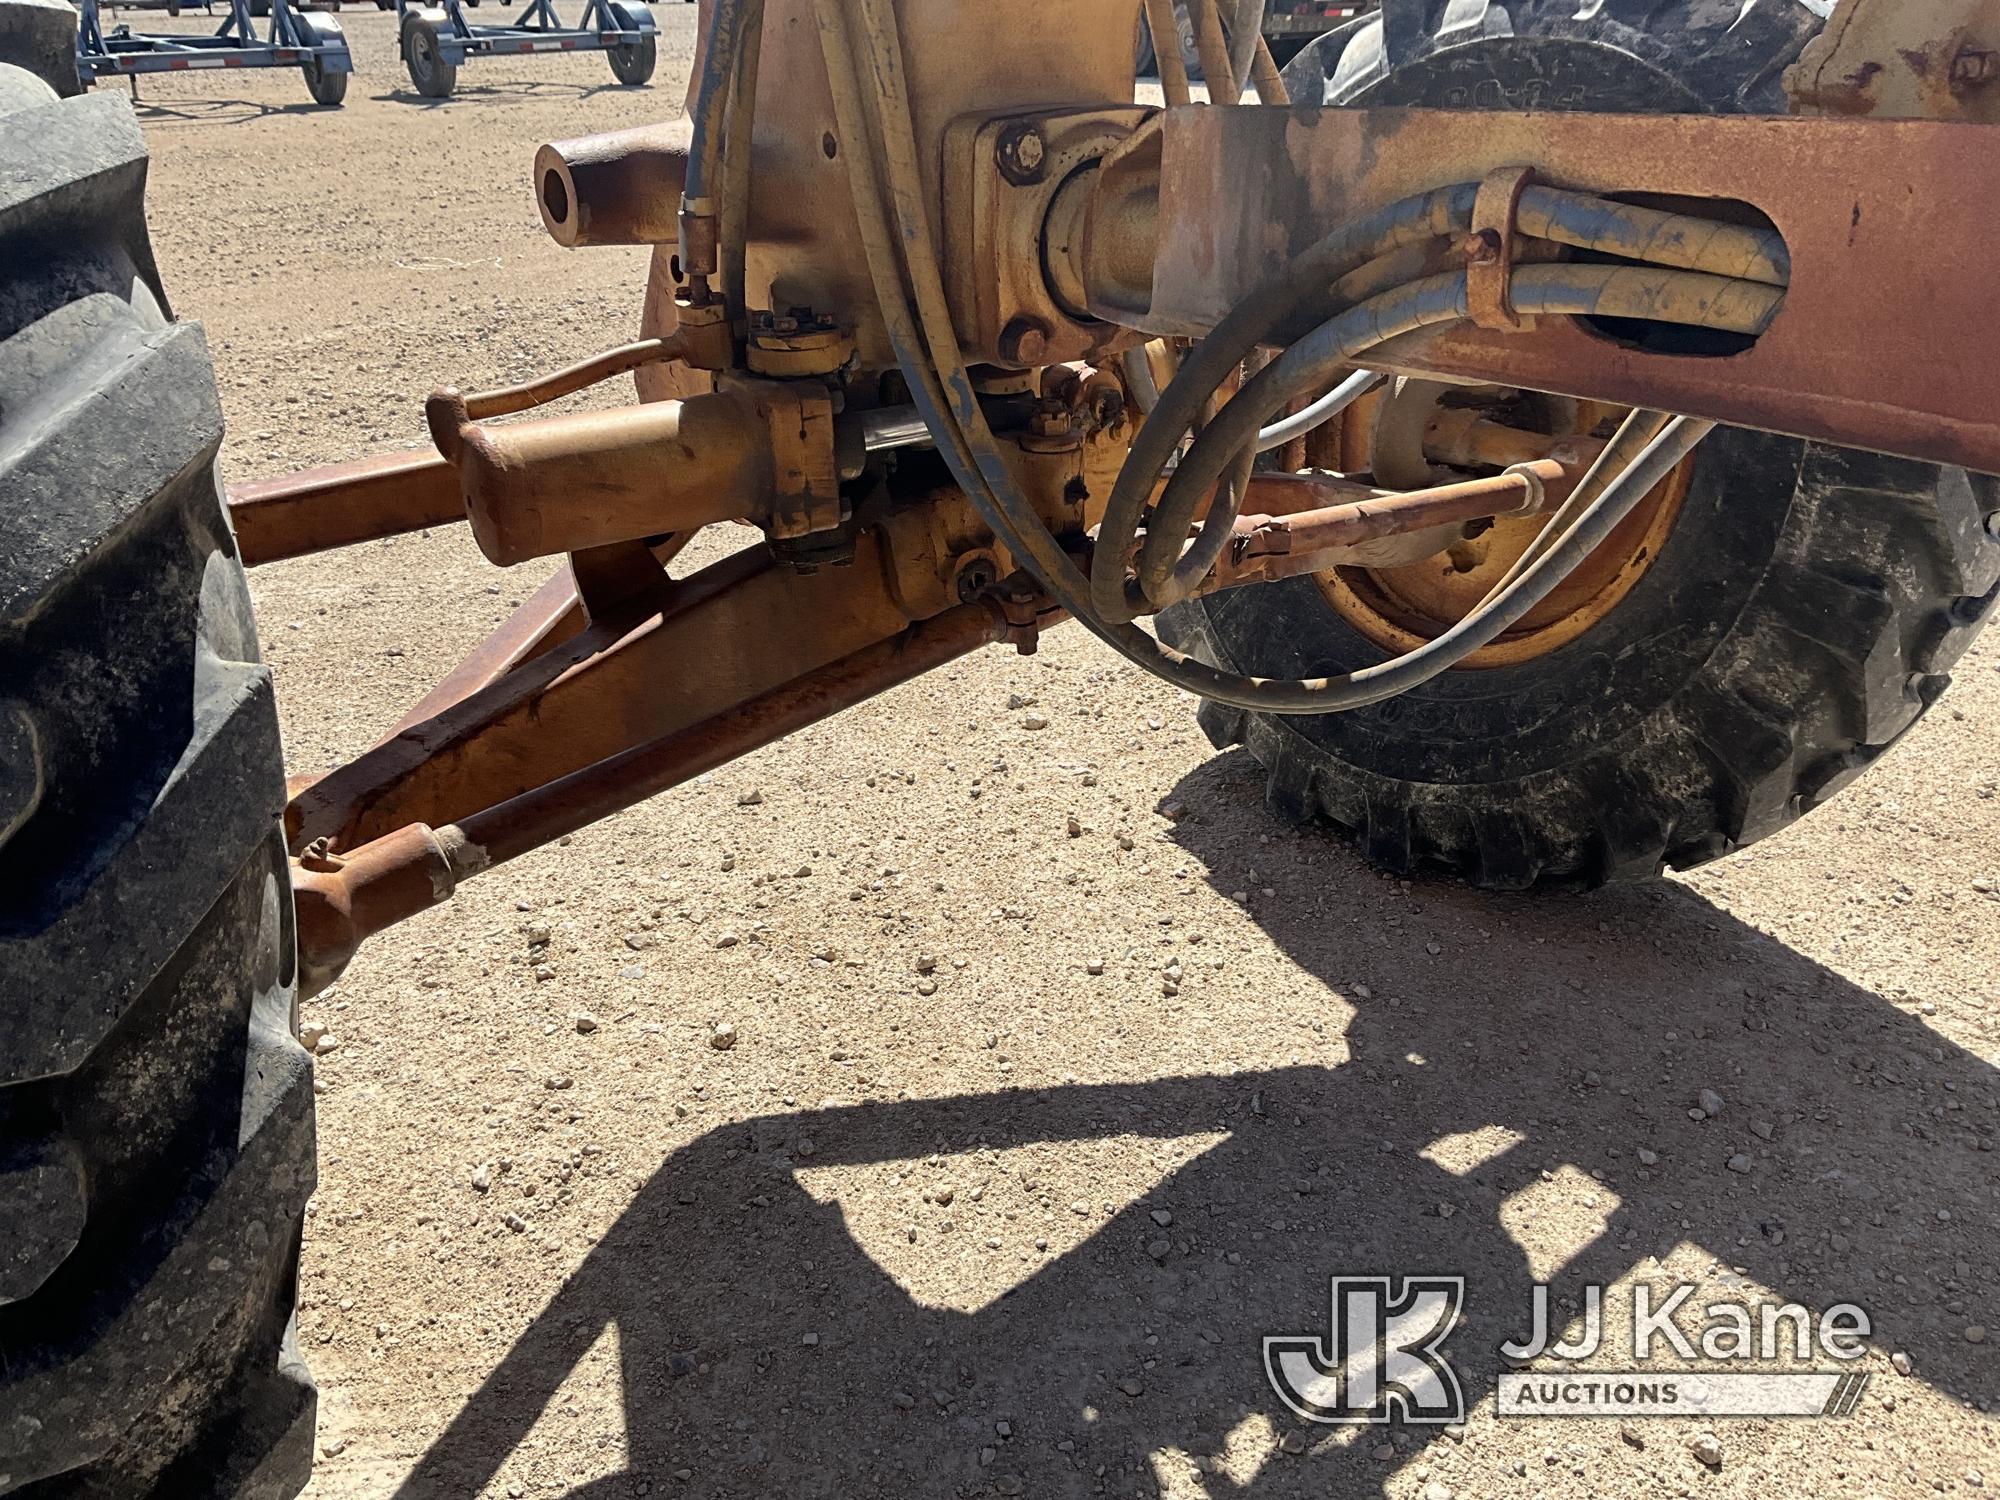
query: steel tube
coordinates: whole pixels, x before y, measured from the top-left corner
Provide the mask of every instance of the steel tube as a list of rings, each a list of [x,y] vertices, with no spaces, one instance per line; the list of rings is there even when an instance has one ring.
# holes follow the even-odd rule
[[[594,764],[466,818],[442,833],[463,873],[501,863],[673,787],[985,645],[1006,639],[1010,628],[998,610],[986,604],[960,606],[677,731]]]
[[[253,566],[464,520],[455,473],[435,450],[427,448],[393,452],[229,487],[227,500],[242,563]]]
[[[678,237],[678,211],[688,167],[691,123],[684,119],[544,144],[536,152],[533,169],[535,197],[545,228],[558,243],[568,246],[669,243]]]
[[[734,394],[715,393],[597,412],[576,413],[497,426],[474,424],[460,431],[460,472],[465,508],[480,548],[491,561],[503,565],[735,519],[762,519],[770,512],[774,480],[769,430],[752,402]]]
[[[1229,542],[1201,593],[1320,570],[1345,563],[1382,561],[1369,553],[1372,546],[1438,528],[1501,515],[1526,513],[1559,500],[1577,476],[1561,463],[1544,459],[1495,476],[1401,494],[1365,493],[1361,498],[1346,499],[1343,492],[1360,487],[1349,484],[1330,485],[1314,476],[1258,476],[1245,505],[1275,498],[1340,498],[1337,503],[1307,509],[1238,516]],[[1289,496],[1268,481],[1274,478],[1290,479],[1295,487]]]

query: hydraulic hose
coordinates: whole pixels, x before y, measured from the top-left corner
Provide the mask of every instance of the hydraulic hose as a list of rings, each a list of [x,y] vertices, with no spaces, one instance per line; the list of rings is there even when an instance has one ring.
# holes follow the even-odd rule
[[[1274,450],[1320,427],[1382,383],[1386,377],[1376,372],[1361,370],[1353,373],[1327,393],[1299,411],[1259,430],[1254,446],[1258,455]]]
[[[1381,664],[1333,678],[1293,681],[1247,678],[1213,669],[1155,642],[1162,655],[1176,659],[1174,681],[1200,694],[1248,708],[1285,713],[1320,713],[1360,708],[1411,691],[1493,641],[1550,594],[1672,470],[1715,425],[1698,419],[1676,417],[1555,544],[1500,597],[1472,612],[1426,645]]]
[[[729,89],[725,139],[723,146],[723,196],[720,218],[722,292],[728,317],[734,322],[746,318],[746,264],[755,108],[760,65],[764,0],[745,0]]]
[[[1669,414],[1644,408],[1630,410],[1611,439],[1565,501],[1550,516],[1529,545],[1481,600],[1482,607],[1499,596],[1547,551],[1619,473],[1623,471],[1663,429],[1670,419]]]
[[[1727,223],[1606,200],[1586,194],[1530,185],[1523,190],[1516,214],[1516,226],[1524,234],[1599,254],[1780,286],[1789,284],[1790,253],[1776,230]]]
[[[1465,184],[1414,196],[1333,231],[1248,293],[1182,361],[1182,367],[1139,432],[1109,498],[1100,527],[1090,595],[1097,613],[1110,622],[1127,622],[1141,612],[1127,602],[1122,568],[1152,494],[1153,484],[1208,403],[1252,350],[1340,279],[1373,259],[1403,248],[1468,232],[1477,187]]]
[[[1206,498],[1273,414],[1326,382],[1380,342],[1420,328],[1464,319],[1468,314],[1462,273],[1422,280],[1351,309],[1323,323],[1253,378],[1202,431],[1180,462],[1156,504],[1153,525],[1140,556],[1139,581],[1144,598],[1158,609],[1189,595],[1219,555],[1234,517],[1212,507],[1195,544],[1183,554],[1182,542]],[[1693,272],[1620,265],[1560,263],[1519,267],[1512,280],[1511,301],[1518,312],[1585,314],[1661,321],[1755,334],[1765,328],[1784,298],[1781,288]]]
[[[1190,83],[1180,45],[1174,0],[1144,0],[1144,12],[1165,102],[1169,107],[1190,103]]]
[[[844,15],[843,0],[816,0],[838,125],[847,141],[854,200],[886,329],[915,400],[955,478],[996,536],[1035,574],[1054,601],[1116,649],[1151,672],[1203,696],[1261,712],[1322,713],[1379,701],[1443,671],[1498,635],[1549,593],[1707,431],[1709,424],[1677,418],[1506,593],[1421,650],[1339,678],[1290,681],[1259,679],[1214,669],[1168,647],[1134,625],[1098,614],[1090,584],[1017,486],[973,392],[951,326],[926,214],[891,0],[864,0]],[[1639,266],[1526,267],[1516,276],[1514,306],[1526,314],[1607,314],[1760,331],[1782,299],[1782,291],[1715,277]],[[1468,300],[1462,274],[1402,287],[1331,320],[1280,358],[1225,407],[1192,448],[1230,457],[1246,447],[1270,412],[1332,378],[1322,364],[1349,365],[1387,329],[1465,318]],[[1184,413],[1158,445],[1161,457],[1142,480],[1148,487],[1220,378],[1191,384],[1186,368],[1160,400]],[[1262,302],[1245,312],[1238,329],[1284,313],[1304,298],[1274,278]],[[858,25],[874,90],[864,89],[848,24]],[[1470,187],[1430,196],[1449,217],[1454,193],[1469,214]],[[1372,242],[1356,228],[1323,241],[1344,249]],[[1140,436],[1165,426],[1156,415]],[[1335,265],[1360,263],[1333,253]]]
[[[683,275],[705,286],[705,277],[716,270],[710,244],[691,232],[696,222],[715,217],[716,207],[713,196],[721,179],[725,120],[723,107],[737,72],[737,56],[751,10],[761,19],[762,0],[716,0],[702,55],[693,110],[689,158],[683,187],[680,252]]]

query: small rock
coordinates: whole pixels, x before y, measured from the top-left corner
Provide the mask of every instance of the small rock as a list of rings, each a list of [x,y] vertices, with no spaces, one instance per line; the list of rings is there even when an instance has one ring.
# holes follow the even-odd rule
[[[1704,1465],[1712,1469],[1719,1469],[1722,1465],[1724,1457],[1724,1449],[1713,1433],[1702,1433],[1691,1439],[1688,1446],[1693,1456]]]
[[[634,963],[619,969],[619,977],[628,980],[635,980],[644,978],[647,971],[644,965],[639,963]]]
[[[1711,1118],[1718,1116],[1724,1110],[1724,1101],[1721,1095],[1712,1089],[1704,1088],[1698,1092],[1697,1103],[1703,1114]]]
[[[489,1191],[492,1179],[492,1169],[490,1164],[482,1163],[473,1170],[469,1179],[471,1187],[482,1193]]]
[[[1906,1351],[1896,1350],[1889,1356],[1892,1367],[1898,1374],[1906,1376],[1911,1373],[1913,1366],[1910,1355]]]
[[[503,1215],[502,1222],[509,1230],[518,1234],[525,1232],[528,1226],[526,1221],[517,1213],[510,1211]]]
[[[581,1034],[589,1034],[599,1030],[599,1023],[595,1016],[587,1012],[578,1012],[574,1018],[575,1029]]]
[[[1282,1452],[1294,1456],[1303,1455],[1307,1450],[1308,1445],[1304,1435],[1294,1430],[1287,1430],[1281,1438],[1279,1446]]]
[[[1753,1120],[1749,1127],[1752,1134],[1765,1141],[1771,1141],[1774,1137],[1774,1127],[1770,1122],[1762,1120]]]
[[[1659,1158],[1657,1153],[1648,1148],[1640,1147],[1636,1154],[1641,1165],[1649,1167],[1657,1165]]]
[[[554,968],[547,964],[539,964],[534,971],[534,977],[537,982],[546,982],[554,980],[557,976]]]
[[[670,1376],[676,1379],[684,1378],[697,1372],[698,1362],[693,1355],[685,1352],[674,1352],[669,1355],[668,1364]]]
[[[1050,721],[1044,716],[1040,714],[1028,714],[1022,720],[1022,728],[1031,731],[1037,731],[1047,729]]]
[[[737,1031],[733,1024],[723,1023],[713,1030],[709,1039],[710,1046],[716,1050],[731,1050],[737,1043]]]
[[[1177,800],[1171,800],[1162,804],[1159,809],[1161,816],[1171,822],[1181,822],[1187,815],[1188,809],[1186,804]]]
[[[1145,1247],[1146,1252],[1153,1260],[1163,1262],[1172,1249],[1171,1242],[1165,1238],[1161,1237],[1148,1242]]]
[[[948,1207],[955,1199],[955,1189],[948,1185],[935,1190],[932,1201],[941,1207]]]
[[[1106,965],[1104,960],[1100,958],[1092,958],[1086,962],[1085,968],[1087,973],[1094,976],[1102,976],[1106,970]]]
[[[805,1347],[817,1347],[820,1341],[818,1333],[809,1331],[801,1335],[801,1344]]]
[[[717,936],[714,946],[719,949],[731,948],[738,945],[740,941],[739,935],[732,931],[724,931]]]
[[[343,1437],[324,1442],[321,1447],[322,1455],[329,1458],[336,1457],[347,1448],[349,1440]]]
[[[544,946],[552,940],[552,927],[545,919],[527,922],[522,929],[528,943],[532,946]]]
[[[1034,706],[1038,702],[1036,698],[1015,693],[1010,693],[1007,700],[1007,707],[1011,712]]]
[[[914,1396],[904,1391],[899,1390],[892,1392],[890,1399],[893,1405],[902,1410],[912,1410],[916,1404]]]
[[[307,1022],[300,1026],[298,1036],[301,1045],[309,1052],[316,1052],[320,1041],[327,1034],[327,1028],[322,1024],[315,1022]]]
[[[760,790],[754,788],[739,795],[737,799],[737,806],[754,806],[759,805],[764,801]]]
[[[1643,1450],[1646,1446],[1643,1437],[1631,1424],[1621,1424],[1618,1430],[1621,1440],[1634,1449]]]
[[[919,994],[926,997],[936,994],[938,987],[937,982],[933,979],[926,977],[918,981],[916,988]]]
[[[1965,1328],[1964,1337],[1967,1342],[1977,1344],[1983,1343],[1987,1336],[1987,1329],[1982,1325],[1975,1324]]]
[[[1169,1227],[1173,1222],[1173,1214],[1168,1210],[1163,1208],[1150,1211],[1150,1217],[1155,1224],[1162,1228]]]
[[[1751,1157],[1745,1153],[1736,1153],[1727,1159],[1726,1166],[1729,1171],[1740,1174],[1747,1174],[1752,1170],[1753,1162]]]
[[[561,1091],[570,1089],[573,1085],[573,1080],[567,1075],[555,1074],[545,1079],[545,1087],[552,1091]]]
[[[337,1050],[341,1044],[339,1038],[330,1032],[324,1032],[317,1040],[313,1049],[316,1055],[325,1056]]]
[[[1128,1397],[1136,1398],[1142,1395],[1144,1391],[1144,1385],[1137,1379],[1129,1376],[1118,1381],[1118,1389]]]
[[[1450,1486],[1440,1481],[1432,1481],[1426,1485],[1421,1493],[1423,1500],[1453,1500],[1454,1492]]]

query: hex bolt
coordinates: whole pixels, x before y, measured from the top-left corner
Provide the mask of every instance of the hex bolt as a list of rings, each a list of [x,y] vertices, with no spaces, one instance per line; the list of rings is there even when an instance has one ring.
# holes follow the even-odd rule
[[[1040,320],[1023,314],[1010,320],[1002,330],[998,344],[998,352],[1007,364],[1030,368],[1043,364],[1048,345],[1048,330]]]
[[[1951,86],[1956,89],[1980,86],[1991,82],[2000,75],[2000,53],[1968,42],[1953,58],[1950,69]]]
[[[1033,123],[1019,122],[1006,128],[1001,134],[996,146],[998,164],[1004,177],[1016,186],[1025,186],[1040,180],[1046,156],[1045,141],[1039,129]]]

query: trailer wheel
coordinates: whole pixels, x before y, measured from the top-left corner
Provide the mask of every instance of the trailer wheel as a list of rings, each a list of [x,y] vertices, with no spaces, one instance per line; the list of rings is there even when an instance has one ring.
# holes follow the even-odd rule
[[[309,94],[316,103],[328,107],[339,107],[342,103],[348,88],[349,72],[328,72],[317,58],[309,58],[300,65]]]
[[[639,42],[606,48],[611,69],[617,81],[623,85],[636,86],[645,84],[654,73],[656,64],[656,39],[649,35]],[[635,29],[641,22],[629,7],[614,4],[609,7],[621,30]]]
[[[337,107],[343,102],[351,74],[347,71],[329,71],[319,56],[315,55],[301,63],[301,71],[310,95],[316,103],[328,107]],[[319,15],[302,12],[298,17],[300,27],[316,44],[345,43],[344,33],[338,23]]]
[[[41,1496],[284,1497],[303,1486],[310,1466],[316,1394],[295,1349],[293,1321],[300,1225],[314,1183],[312,1062],[294,1037],[295,948],[287,863],[277,821],[285,797],[276,712],[215,470],[222,421],[201,329],[169,321],[144,224],[145,146],[128,102],[116,94],[81,95],[74,65],[75,11],[61,0],[0,0],[0,128],[8,161],[0,240],[0,642],[0,1052],[0,1472],[9,1491]]]
[[[424,97],[442,99],[451,96],[456,87],[457,67],[444,60],[440,50],[439,25],[444,19],[443,13],[434,11],[412,11],[405,18],[402,34],[402,46],[407,69],[413,84]]]
[[[1945,689],[1950,668],[1991,611],[2000,575],[2000,480],[1742,430],[1718,430],[1695,452],[1625,570],[1581,611],[1534,638],[1516,633],[1414,692],[1364,710],[1321,717],[1263,716],[1205,703],[1200,721],[1216,745],[1243,744],[1265,768],[1270,803],[1293,818],[1321,818],[1353,834],[1370,860],[1396,871],[1443,868],[1482,886],[1586,885],[1696,865],[1771,834],[1829,798],[1892,745]],[[1376,17],[1313,44],[1286,72],[1299,103],[1431,106],[1473,100],[1601,111],[1784,112],[1779,74],[1821,24],[1800,0],[1663,7],[1644,0],[1579,7],[1571,0],[1449,7],[1450,30],[1426,33],[1422,0],[1390,0]],[[1396,578],[1390,570],[1349,570],[1215,595],[1162,617],[1162,634],[1199,657],[1241,673],[1292,678],[1347,672],[1442,631],[1479,595],[1452,592],[1458,549]]]

